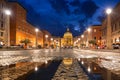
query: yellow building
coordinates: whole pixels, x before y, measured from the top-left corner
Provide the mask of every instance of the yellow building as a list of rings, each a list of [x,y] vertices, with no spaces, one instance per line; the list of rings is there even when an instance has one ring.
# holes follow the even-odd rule
[[[63,38],[61,40],[61,47],[68,47],[73,46],[73,36],[68,27],[67,30],[64,34]]]

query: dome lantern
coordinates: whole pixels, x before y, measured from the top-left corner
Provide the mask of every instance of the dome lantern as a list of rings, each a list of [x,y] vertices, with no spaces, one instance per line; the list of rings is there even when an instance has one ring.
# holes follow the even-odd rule
[[[67,30],[68,33],[70,31],[68,27]]]
[[[68,27],[67,30],[64,34],[64,38],[72,38],[73,37],[71,32],[70,31]]]

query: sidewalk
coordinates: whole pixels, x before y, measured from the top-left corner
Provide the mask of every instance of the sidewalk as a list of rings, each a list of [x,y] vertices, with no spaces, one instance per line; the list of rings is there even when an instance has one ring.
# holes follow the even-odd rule
[[[120,49],[110,49],[112,50],[106,49],[91,49],[89,50],[98,51],[107,52],[111,52],[120,53]]]
[[[0,49],[0,51],[17,51],[28,50],[42,50],[40,49],[25,49],[19,48],[21,49]]]
[[[120,53],[120,49],[95,49],[83,48],[83,50],[87,50],[98,51],[107,52],[111,52]]]

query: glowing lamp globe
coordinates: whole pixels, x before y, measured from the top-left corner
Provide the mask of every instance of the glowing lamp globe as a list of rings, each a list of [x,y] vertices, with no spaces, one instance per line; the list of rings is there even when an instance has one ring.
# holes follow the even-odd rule
[[[108,8],[106,11],[107,14],[111,14],[112,10],[113,9]]]
[[[6,15],[11,15],[11,11],[7,9],[5,10],[4,11]]]
[[[36,27],[35,31],[38,32],[39,31]]]

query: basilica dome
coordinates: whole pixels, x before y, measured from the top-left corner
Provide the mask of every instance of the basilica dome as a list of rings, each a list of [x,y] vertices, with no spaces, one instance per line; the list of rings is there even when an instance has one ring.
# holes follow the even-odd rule
[[[67,32],[65,32],[63,37],[66,38],[73,38],[72,34],[69,30],[69,29],[68,27]]]
[[[67,30],[64,34],[63,39],[62,37],[61,43],[63,47],[69,47],[73,46],[73,36],[68,27]]]

